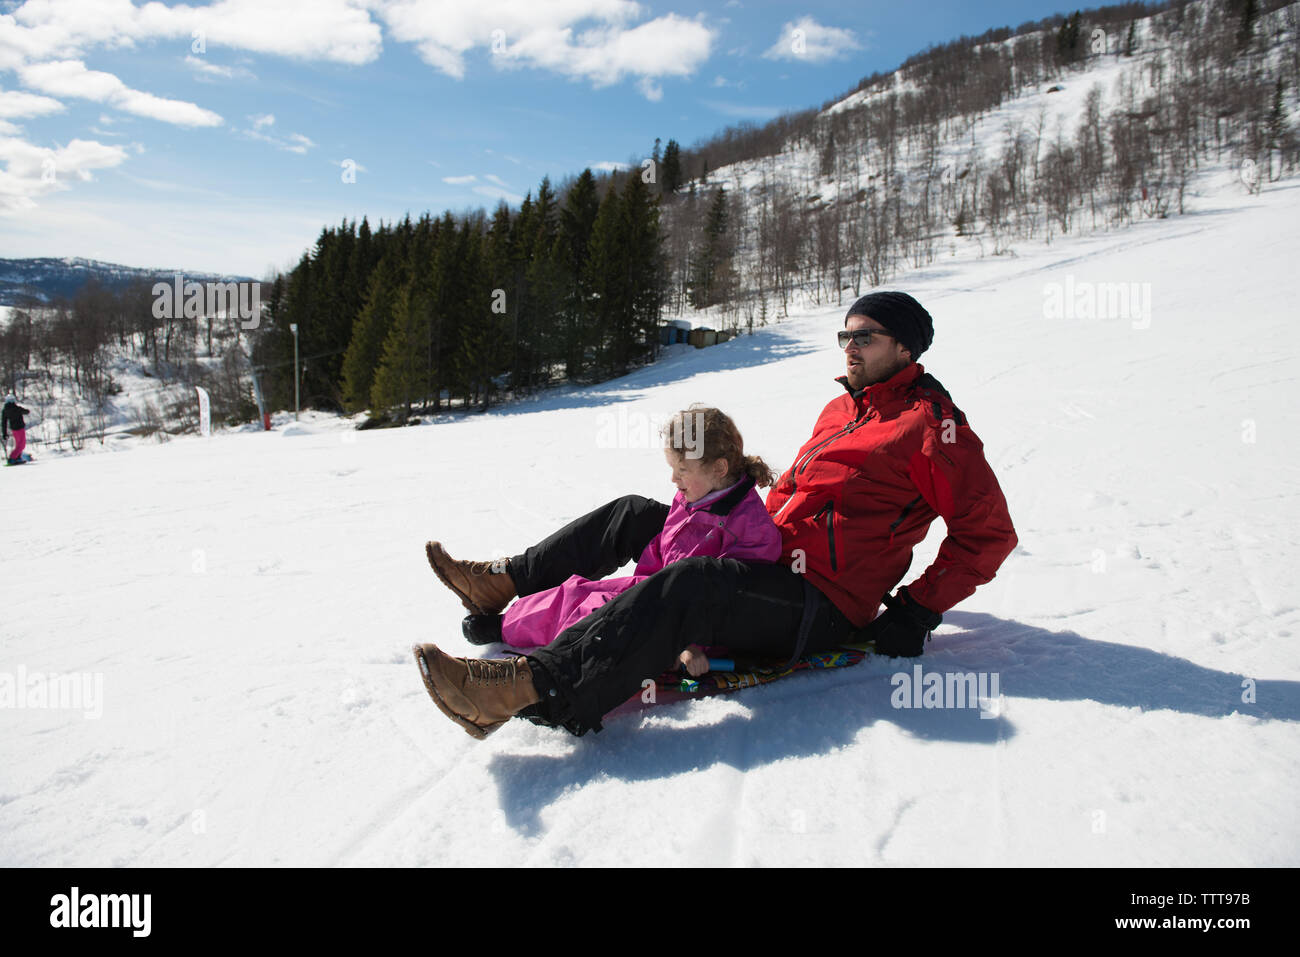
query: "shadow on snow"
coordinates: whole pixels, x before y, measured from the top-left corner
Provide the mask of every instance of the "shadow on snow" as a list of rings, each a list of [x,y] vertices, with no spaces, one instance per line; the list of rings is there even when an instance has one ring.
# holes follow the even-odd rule
[[[540,395],[493,407],[483,414],[502,417],[560,410],[597,407],[632,401],[642,397],[641,391],[682,381],[698,375],[775,363],[816,351],[814,347],[778,328],[768,327],[714,346],[666,358],[617,378],[592,385],[568,385],[558,386]],[[828,381],[839,373],[833,354],[828,361]],[[456,421],[461,418],[452,414],[445,421]]]
[[[725,695],[613,713],[602,732],[574,740],[567,755],[494,754],[487,765],[498,785],[501,806],[511,827],[529,836],[541,832],[539,814],[567,790],[600,780],[643,781],[667,778],[723,763],[743,772],[779,761],[825,755],[854,743],[863,730],[886,721],[919,739],[986,745],[1013,738],[1017,729],[1005,712],[988,719],[976,708],[902,709],[891,705],[892,676],[920,665],[924,673],[996,673],[1003,696],[1061,701],[1090,700],[1119,707],[1175,711],[1214,719],[1236,713],[1274,720],[1300,721],[1300,681],[1254,679],[1255,704],[1242,701],[1246,676],[1217,670],[1154,651],[1026,625],[982,613],[956,611],[945,618],[962,633],[937,635],[919,659],[871,659],[848,669],[799,673],[772,684]]]

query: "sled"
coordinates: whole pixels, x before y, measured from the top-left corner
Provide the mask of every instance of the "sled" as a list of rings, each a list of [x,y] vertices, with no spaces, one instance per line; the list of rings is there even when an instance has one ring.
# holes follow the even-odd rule
[[[848,667],[859,663],[872,653],[870,644],[853,644],[830,650],[806,654],[794,662],[757,659],[726,660],[733,667],[710,671],[695,678],[678,672],[666,672],[656,682],[658,690],[676,693],[673,699],[730,692],[773,682],[798,672]]]

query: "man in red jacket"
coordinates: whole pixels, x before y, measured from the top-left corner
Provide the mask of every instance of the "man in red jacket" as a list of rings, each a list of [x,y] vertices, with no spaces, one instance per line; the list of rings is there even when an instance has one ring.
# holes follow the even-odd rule
[[[871,640],[880,655],[916,657],[945,612],[992,578],[1017,541],[1003,494],[983,455],[982,444],[944,388],[915,361],[933,342],[933,320],[919,302],[902,292],[881,292],[862,297],[850,309],[838,337],[846,359],[843,392],[822,410],[813,432],[765,502],[783,536],[781,564],[745,563],[727,559],[693,558],[670,565],[583,619],[529,658],[490,660],[452,658],[430,643],[413,649],[427,689],[438,708],[476,737],[484,737],[515,715],[580,733],[600,729],[600,718],[665,670],[688,644],[720,645],[742,654],[790,657],[856,640]],[[530,594],[576,575],[599,579],[634,558],[663,526],[664,505],[631,495],[583,516],[516,558],[493,563],[455,562],[433,541],[428,546],[430,565],[475,615],[499,612],[517,594]],[[912,551],[937,515],[944,519],[948,533],[934,562],[917,579],[890,595],[911,564]]]

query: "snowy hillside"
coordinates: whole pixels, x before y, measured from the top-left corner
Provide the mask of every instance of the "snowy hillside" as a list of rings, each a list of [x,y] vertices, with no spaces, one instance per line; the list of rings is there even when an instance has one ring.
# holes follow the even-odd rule
[[[681,294],[669,303],[699,318],[684,302],[693,281],[684,263],[702,256],[703,240],[679,238],[705,229],[696,194],[722,187],[728,196],[727,225],[735,242],[734,283],[711,296],[708,320],[721,329],[745,324],[761,307],[781,316],[789,298],[808,296],[817,302],[838,301],[864,286],[895,284],[910,271],[952,258],[980,258],[1020,251],[1021,245],[1125,227],[1132,223],[1196,211],[1207,171],[1230,169],[1250,188],[1295,173],[1293,132],[1300,117],[1294,74],[1297,19],[1295,4],[1262,14],[1249,49],[1233,44],[1219,4],[1195,2],[1128,20],[1111,9],[1089,13],[1086,50],[1068,64],[1044,67],[1040,53],[1058,42],[1056,30],[1029,32],[992,43],[962,43],[917,55],[888,76],[875,78],[816,113],[799,114],[770,132],[734,130],[692,150],[690,171],[704,164],[708,174],[689,183],[692,201],[668,206],[665,213]],[[1211,61],[1219,70],[1216,90],[1233,90],[1236,99],[1215,104],[1203,81]],[[751,152],[737,161],[727,136],[751,144]],[[716,169],[707,162],[720,151],[725,158]],[[1254,128],[1232,124],[1251,116]]]
[[[12,693],[0,715],[0,865],[537,864],[1297,865],[1300,854],[1294,799],[1300,788],[1300,612],[1292,579],[1300,514],[1295,304],[1300,185],[1283,181],[1252,197],[1227,172],[1192,214],[982,260],[951,259],[899,281],[936,316],[936,343],[923,360],[968,415],[1005,490],[1022,544],[994,581],[950,613],[918,664],[927,672],[996,675],[1002,698],[995,710],[892,708],[891,676],[914,665],[879,660],[712,699],[629,711],[582,740],[519,721],[479,743],[435,711],[407,650],[427,640],[464,654],[459,605],[425,566],[422,542],[439,537],[457,557],[511,555],[580,513],[622,493],[669,496],[669,474],[656,447],[608,447],[601,435],[636,439],[646,420],[699,400],[733,413],[751,450],[785,467],[838,385],[840,308],[822,308],[717,347],[681,354],[623,379],[429,427],[357,433],[337,419],[278,420],[277,431],[187,438],[122,454],[51,458],[5,472],[0,687]],[[74,708],[37,707],[53,673],[84,676]],[[1133,283],[1135,313],[1108,315],[1106,284]],[[943,531],[938,522],[905,581],[931,560]]]

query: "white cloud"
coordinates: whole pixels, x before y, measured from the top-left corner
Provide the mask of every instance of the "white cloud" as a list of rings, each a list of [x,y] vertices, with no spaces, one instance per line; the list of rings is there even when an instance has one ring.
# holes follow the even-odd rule
[[[495,199],[502,199],[515,204],[522,203],[524,197],[505,189],[493,186],[477,186],[472,189],[474,193]]]
[[[534,67],[604,86],[635,76],[644,95],[657,100],[663,93],[654,80],[668,76],[689,76],[709,55],[715,32],[701,22],[669,14],[629,28],[625,26],[643,12],[641,6],[628,0],[555,0],[546,4],[525,0],[479,0],[471,5],[456,0],[382,0],[377,9],[395,40],[414,44],[425,63],[458,80],[465,76],[465,54],[478,47],[490,51],[494,64],[506,68]]]
[[[499,57],[505,64],[517,59],[524,65],[541,66],[572,77],[589,79],[596,86],[611,85],[629,74],[646,80],[666,76],[688,76],[708,57],[713,38],[713,32],[700,23],[670,14],[629,29],[601,28],[585,31],[572,43],[568,29],[555,34],[538,33],[521,41]]]
[[[465,185],[471,183],[476,182],[477,178],[474,174],[443,177],[443,182],[452,185]]]
[[[186,56],[184,61],[188,67],[201,75],[218,77],[227,79],[232,77],[234,71],[230,68],[211,63],[201,58],[191,54]]]
[[[366,0],[223,0],[204,6],[168,6],[154,1],[138,6],[130,0],[29,0],[0,17],[0,70],[16,70],[26,86],[41,92],[105,102],[119,109],[182,126],[214,126],[222,124],[221,117],[192,103],[164,98],[129,88],[113,74],[86,69],[83,60],[89,50],[98,47],[132,49],[143,43],[173,41],[190,52],[185,61],[201,78],[253,77],[248,69],[210,64],[201,56],[209,45],[305,59],[322,59],[349,64],[363,64],[376,59],[382,47],[380,26],[371,19]]]
[[[184,126],[218,126],[223,122],[219,115],[188,102],[163,98],[129,88],[113,74],[90,70],[79,60],[62,60],[19,67],[18,71],[24,85],[57,96],[81,98],[106,103],[126,112]]]
[[[485,174],[484,178],[502,188],[509,188],[509,184],[500,178],[492,174]]]
[[[219,191],[198,186],[194,183],[189,181],[178,182],[153,178],[136,176],[120,169],[116,175],[127,181],[153,191],[173,194],[184,193],[229,201],[233,198],[228,194]]]
[[[126,159],[127,152],[123,147],[76,139],[59,148],[40,147],[13,136],[0,137],[0,196],[0,212],[9,212],[36,207],[36,198],[44,194],[68,188],[72,179],[85,181],[92,179],[92,170],[117,166]]]
[[[591,165],[593,170],[608,173],[631,168],[629,164],[625,162],[607,161],[603,161]]]
[[[207,5],[136,3],[131,0],[29,0],[0,15],[0,70],[15,70],[31,90],[98,101],[128,112],[181,126],[219,126],[222,117],[191,102],[163,98],[128,87],[112,74],[86,69],[85,56],[93,48],[132,49],[147,43],[173,42],[189,51],[184,62],[201,78],[253,78],[248,68],[213,64],[203,57],[209,46],[312,60],[364,64],[377,58],[382,48],[382,31],[367,9],[377,0],[219,0]],[[282,148],[301,152],[309,143],[300,138]]]
[[[231,67],[211,63],[202,57],[191,55],[186,56],[184,62],[198,75],[197,79],[233,79],[237,78],[246,79],[256,79],[255,75],[245,67]]]
[[[262,0],[223,0],[208,7],[173,7],[169,27],[174,35],[189,37],[195,28],[205,31],[207,44],[303,59],[321,59],[354,65],[371,62],[379,56],[382,48],[381,29],[371,18],[365,4],[347,0],[278,0],[274,4]],[[151,3],[145,9],[161,6]]]
[[[780,37],[773,46],[763,53],[764,58],[775,59],[804,60],[818,62],[847,56],[850,51],[862,48],[852,30],[823,26],[810,17],[806,16],[797,21],[784,24]]]
[[[113,104],[125,112],[181,126],[200,127],[221,126],[223,121],[220,115],[189,102],[162,98],[152,94],[123,87],[120,93],[113,98]]]
[[[86,49],[97,46],[130,48],[143,41],[180,40],[195,53],[197,43],[305,59],[323,59],[352,65],[374,61],[382,47],[380,26],[371,19],[365,3],[354,0],[223,0],[204,6],[169,6],[153,1],[137,6],[129,0],[29,0],[0,21],[0,48],[9,47],[29,61],[80,57]]]
[[[53,98],[17,91],[0,91],[0,118],[18,118],[38,116],[61,111],[65,108],[61,102]]]
[[[263,115],[250,117],[253,123],[253,128],[240,131],[245,137],[270,144],[278,149],[302,155],[318,144],[306,136],[299,133],[289,133],[285,139],[262,132],[263,129],[268,128],[275,123],[275,117],[269,113]]]

